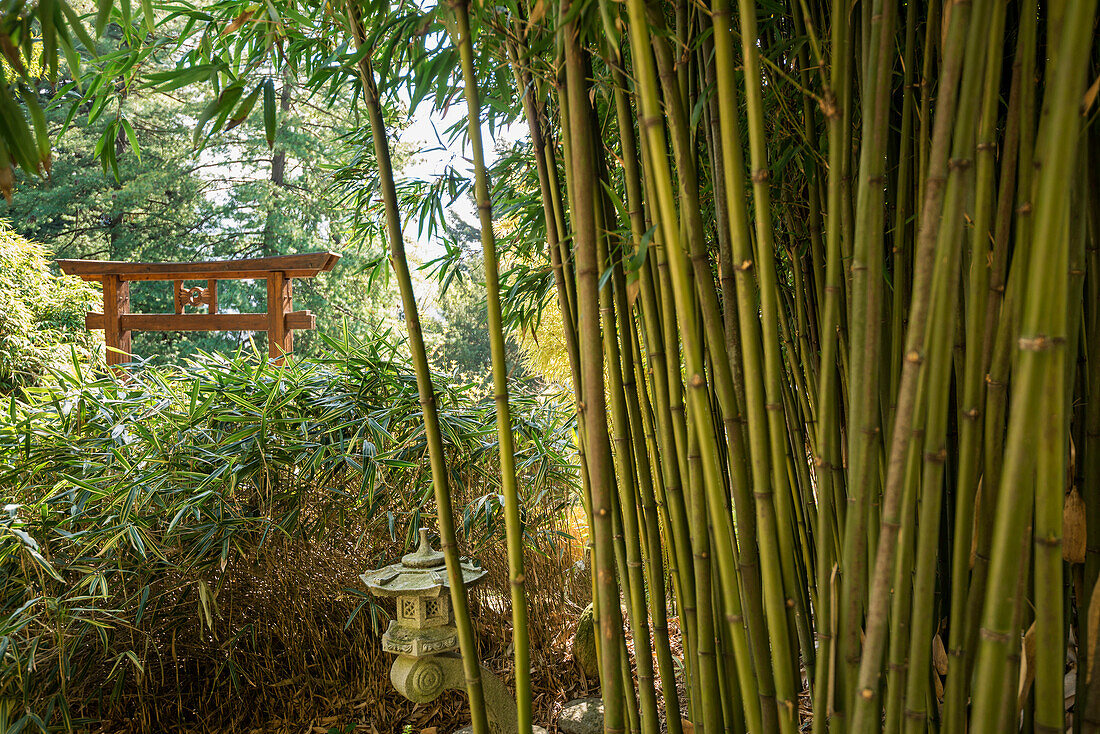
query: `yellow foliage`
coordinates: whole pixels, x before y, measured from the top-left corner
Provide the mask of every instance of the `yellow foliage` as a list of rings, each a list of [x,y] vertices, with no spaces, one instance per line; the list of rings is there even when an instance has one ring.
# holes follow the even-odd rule
[[[524,357],[525,367],[531,372],[563,388],[571,388],[572,380],[568,355],[563,334],[562,317],[557,301],[553,300],[544,309],[538,325],[532,329],[524,329],[519,336],[519,344]]]

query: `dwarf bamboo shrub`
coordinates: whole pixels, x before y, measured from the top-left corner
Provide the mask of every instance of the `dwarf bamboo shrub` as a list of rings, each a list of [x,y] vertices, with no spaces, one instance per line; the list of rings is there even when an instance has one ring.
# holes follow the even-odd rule
[[[394,728],[412,708],[385,694],[388,662],[378,648],[388,610],[370,601],[356,575],[403,554],[420,523],[435,524],[423,429],[414,381],[407,364],[382,342],[351,348],[331,341],[329,358],[277,367],[250,355],[206,357],[179,369],[134,368],[125,377],[57,372],[53,379],[7,400],[0,426],[0,481],[6,489],[0,537],[0,732],[18,724],[57,727],[131,718],[149,732],[201,722],[228,726],[338,712]],[[533,587],[545,590],[543,619],[563,622],[564,593],[582,603],[588,590],[571,582],[574,558],[566,533],[565,509],[575,502],[567,416],[554,401],[533,392],[515,401],[517,461],[525,542],[532,553]],[[496,471],[492,404],[466,386],[435,376],[463,552],[486,559],[491,584],[475,601],[481,636],[497,629],[507,595],[506,571],[496,561],[503,543],[503,514]],[[531,638],[545,660],[561,660],[562,628],[549,623]],[[504,645],[485,643],[487,658],[501,655]]]
[[[49,254],[43,246],[19,236],[0,219],[0,394],[9,394],[24,385],[33,385],[51,369],[65,369],[71,367],[73,350],[81,361],[95,363],[99,357],[96,345],[102,341],[84,328],[84,311],[97,309],[102,299],[96,289],[78,279],[52,274],[49,264]]]

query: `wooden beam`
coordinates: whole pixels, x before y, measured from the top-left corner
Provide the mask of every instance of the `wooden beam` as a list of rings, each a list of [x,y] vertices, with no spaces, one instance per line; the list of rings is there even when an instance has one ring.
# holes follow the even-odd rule
[[[283,273],[275,272],[268,277],[267,282],[268,298],[267,302],[269,357],[281,364],[284,355],[291,353],[293,349],[293,330],[286,328],[286,314],[291,312],[292,304],[292,280]]]
[[[120,316],[120,326],[127,331],[267,331],[270,321],[267,313],[219,313],[215,314],[127,314]],[[314,329],[316,318],[311,311],[296,311],[285,314],[284,322],[286,331]],[[104,329],[104,315],[100,313],[88,312],[85,318],[86,329]]]
[[[118,365],[129,361],[131,346],[130,330],[122,323],[123,315],[129,311],[129,283],[121,282],[118,276],[106,276],[103,281],[104,319],[103,324],[105,335],[106,361],[109,366]]]
[[[78,276],[86,280],[101,280],[113,274],[123,281],[148,280],[256,279],[266,278],[275,272],[283,273],[285,278],[316,276],[320,272],[330,271],[340,258],[339,254],[328,252],[318,252],[265,258],[203,262],[161,263],[85,260],[58,260],[59,266],[64,273]]]

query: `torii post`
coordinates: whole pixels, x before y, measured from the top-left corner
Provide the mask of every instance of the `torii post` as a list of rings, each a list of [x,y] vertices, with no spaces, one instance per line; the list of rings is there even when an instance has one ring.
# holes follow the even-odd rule
[[[81,277],[84,281],[101,281],[104,302],[103,313],[87,312],[86,328],[104,330],[108,365],[118,365],[130,359],[131,331],[264,331],[268,333],[269,357],[281,363],[283,357],[293,351],[293,330],[315,328],[315,317],[310,311],[292,311],[292,284],[294,278],[310,278],[333,268],[340,255],[329,252],[312,253],[240,260],[179,263],[160,263],[81,260],[58,260],[59,266],[64,273]],[[222,313],[218,309],[217,286],[218,280],[241,280],[246,279],[266,280],[267,288],[267,313]],[[173,281],[175,312],[171,314],[135,314],[130,312],[129,287],[131,281]],[[186,313],[184,308],[207,305],[207,313]],[[206,281],[206,286],[187,287],[187,281]]]

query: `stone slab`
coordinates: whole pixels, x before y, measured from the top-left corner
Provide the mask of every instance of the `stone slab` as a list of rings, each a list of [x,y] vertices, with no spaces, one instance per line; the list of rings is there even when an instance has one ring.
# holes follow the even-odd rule
[[[559,717],[558,726],[562,734],[601,734],[603,730],[603,721],[604,711],[602,699],[592,697],[590,698],[577,699],[566,703]]]

